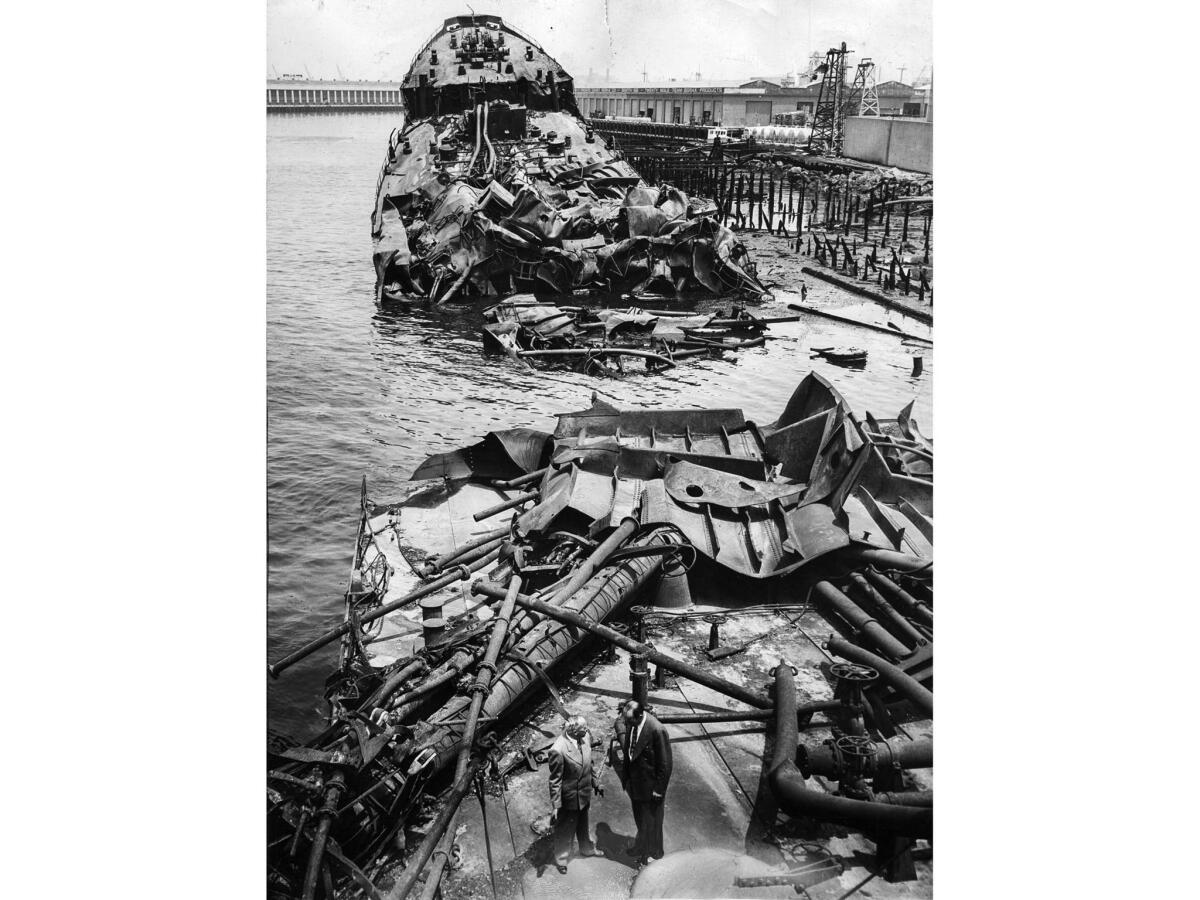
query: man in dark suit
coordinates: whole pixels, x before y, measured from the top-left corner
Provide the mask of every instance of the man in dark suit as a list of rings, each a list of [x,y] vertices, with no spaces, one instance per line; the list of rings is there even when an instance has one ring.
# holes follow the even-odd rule
[[[672,770],[672,758],[669,738],[664,727],[635,700],[628,700],[621,708],[610,753],[623,788],[630,797],[638,834],[629,851],[638,861],[639,865],[645,865],[649,858],[660,859],[663,855],[663,824],[665,796]]]

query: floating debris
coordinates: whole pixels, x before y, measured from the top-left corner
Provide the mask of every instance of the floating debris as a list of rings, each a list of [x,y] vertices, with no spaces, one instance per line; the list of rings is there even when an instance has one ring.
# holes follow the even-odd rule
[[[572,77],[535,42],[494,15],[450,17],[418,53],[402,87],[405,127],[393,131],[378,182],[372,225],[377,300],[423,300],[436,304],[479,297],[500,298],[519,291],[564,294],[576,291],[655,293],[668,300],[687,293],[760,297],[766,294],[743,242],[717,221],[714,201],[689,196],[670,185],[652,186],[582,118],[575,101]]]
[[[770,764],[770,784],[783,811],[866,831],[889,861],[905,852],[901,841],[931,836],[932,793],[913,789],[907,770],[932,766],[931,741],[888,743],[905,721],[932,717],[932,445],[913,420],[911,403],[894,419],[859,422],[829,383],[813,372],[800,383],[777,421],[761,428],[734,409],[622,410],[596,398],[589,409],[559,415],[553,432],[525,428],[492,432],[470,447],[429,457],[414,471],[415,490],[399,504],[368,501],[365,482],[344,622],[268,668],[275,677],[320,648],[338,642],[339,666],[327,681],[331,725],[305,747],[272,746],[268,758],[269,887],[272,897],[313,897],[322,878],[377,897],[380,878],[396,878],[387,896],[404,900],[431,862],[424,894],[431,897],[451,852],[459,803],[482,778],[501,782],[521,763],[537,767],[536,749],[504,753],[500,741],[530,700],[548,695],[565,714],[553,673],[562,662],[600,641],[629,651],[634,695],[645,704],[651,665],[744,704],[741,711],[712,715],[774,721],[776,757]],[[655,614],[692,616],[693,595],[725,594],[730,611],[768,608],[777,595],[807,596],[840,637],[827,642],[834,699],[800,704],[791,667],[776,669],[774,695],[724,675],[717,662],[741,658],[765,633],[693,664],[609,623],[636,602],[654,604]],[[817,709],[829,716],[834,735],[824,744],[797,744]],[[813,773],[838,782],[838,796],[805,782]],[[793,618],[771,632],[806,634]],[[720,649],[719,620],[713,619],[709,650]]]
[[[820,357],[833,364],[848,367],[855,367],[860,368],[865,366],[868,355],[867,351],[860,348],[850,347],[827,347],[825,348],[812,348],[814,356]]]
[[[767,325],[774,322],[795,321],[800,317],[759,318],[740,308],[726,314],[722,309],[712,313],[686,314],[650,311],[635,307],[624,309],[592,309],[541,302],[531,295],[519,295],[485,310],[484,345],[489,351],[505,353],[517,363],[528,366],[533,361],[565,363],[593,374],[625,374],[627,360],[642,360],[647,373],[675,366],[678,361],[694,357],[721,357],[725,352],[765,345]]]

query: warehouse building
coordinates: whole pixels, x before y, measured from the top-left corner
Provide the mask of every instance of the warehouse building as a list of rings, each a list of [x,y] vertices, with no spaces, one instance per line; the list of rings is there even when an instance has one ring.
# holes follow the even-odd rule
[[[768,125],[777,122],[783,115],[802,113],[807,119],[815,110],[820,89],[820,82],[805,86],[790,86],[775,80],[761,78],[748,81],[680,81],[597,84],[576,88],[576,97],[582,112],[588,116],[646,116],[656,121],[734,126]],[[896,81],[889,81],[879,86],[880,110],[883,115],[917,116],[922,114],[918,103],[915,109],[912,101],[921,99],[912,87]]]

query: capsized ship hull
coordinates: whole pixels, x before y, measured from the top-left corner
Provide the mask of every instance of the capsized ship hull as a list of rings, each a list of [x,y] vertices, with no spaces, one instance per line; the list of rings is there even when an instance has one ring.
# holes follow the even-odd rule
[[[666,185],[648,185],[619,152],[593,131],[577,109],[571,76],[535,42],[493,15],[449,18],[415,57],[402,89],[407,122],[391,136],[379,178],[372,227],[377,299],[441,302],[503,296],[519,291],[566,295],[575,291],[674,297],[690,293],[755,297],[765,294],[745,245],[715,219],[716,205]]]

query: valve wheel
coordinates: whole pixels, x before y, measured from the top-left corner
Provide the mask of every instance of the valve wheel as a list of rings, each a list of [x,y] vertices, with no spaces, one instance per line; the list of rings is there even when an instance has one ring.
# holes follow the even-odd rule
[[[719,625],[725,624],[728,620],[727,616],[719,614],[710,614],[703,616],[702,620],[708,624]]]
[[[872,682],[878,679],[879,672],[872,667],[843,662],[834,664],[831,668],[831,672],[837,680],[864,683]]]
[[[865,760],[873,758],[876,754],[876,746],[874,741],[867,736],[855,735],[844,735],[836,739],[835,744],[836,749],[843,755],[849,758]]]

